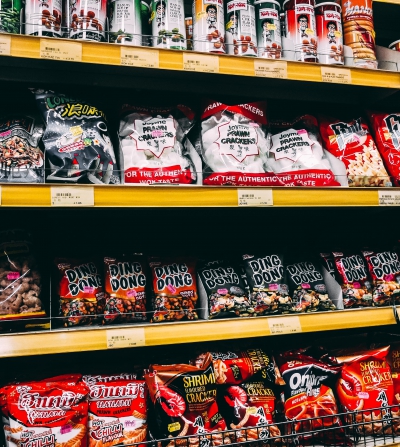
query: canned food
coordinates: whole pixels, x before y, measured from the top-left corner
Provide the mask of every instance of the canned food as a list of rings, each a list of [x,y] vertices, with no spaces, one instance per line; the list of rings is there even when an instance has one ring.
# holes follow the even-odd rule
[[[295,59],[300,61],[311,62],[317,62],[317,40],[315,14],[314,8],[315,4],[315,0],[285,0],[283,5],[285,12],[285,21],[286,37],[293,41],[295,49]]]
[[[186,17],[185,20],[186,31],[187,47],[188,50],[192,50],[193,48],[193,22],[192,17]]]
[[[393,42],[389,45],[389,49],[395,50],[396,51],[400,51],[400,40],[396,40],[398,41]]]
[[[135,45],[140,46],[142,42],[141,7],[140,0],[111,0],[109,4],[109,36],[110,42],[115,43],[129,45]]]
[[[193,47],[195,51],[215,53],[226,53],[225,40],[225,28],[224,17],[223,0],[194,0],[193,3]]]
[[[152,10],[150,19],[152,24],[153,47],[176,49],[186,50],[186,36],[184,16],[184,5],[183,0],[152,0]]]
[[[257,31],[257,38],[258,56],[263,58],[280,59],[282,50],[280,14],[280,4],[274,0],[260,0],[255,2],[256,27]]]
[[[27,0],[25,7],[25,34],[30,35],[52,37],[62,37],[61,23],[62,21],[62,0]]]
[[[22,4],[22,0],[2,0],[1,3],[0,28],[0,32],[16,34],[20,33],[20,19]]]
[[[257,56],[257,48],[256,43],[257,41],[256,32],[255,9],[253,4],[253,0],[233,0],[226,3],[226,43],[229,55],[230,54],[245,56]]]
[[[71,0],[70,7],[70,38],[78,40],[91,41],[105,41],[105,25],[107,13],[107,0]]]
[[[341,19],[341,9],[340,5],[334,2],[318,3],[315,9],[316,17],[316,22],[318,41],[318,58],[320,63],[329,64],[335,64],[344,65],[343,37]]]

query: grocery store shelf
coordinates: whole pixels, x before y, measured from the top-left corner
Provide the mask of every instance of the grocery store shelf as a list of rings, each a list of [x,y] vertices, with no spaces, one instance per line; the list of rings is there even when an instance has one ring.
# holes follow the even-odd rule
[[[382,308],[380,309],[357,309],[342,311],[284,316],[234,319],[172,323],[139,325],[134,325],[121,327],[95,328],[79,330],[64,330],[41,333],[34,333],[7,335],[0,336],[0,357],[9,357],[98,350],[143,346],[153,346],[245,338],[259,337],[300,332],[310,332],[389,325],[396,324],[392,308]]]

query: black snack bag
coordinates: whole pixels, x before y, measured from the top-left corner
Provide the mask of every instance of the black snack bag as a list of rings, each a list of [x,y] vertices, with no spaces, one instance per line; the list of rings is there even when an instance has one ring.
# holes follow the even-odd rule
[[[289,289],[286,279],[286,273],[283,264],[283,259],[282,255],[274,254],[264,256],[246,255],[243,255],[243,263],[248,284],[250,291],[250,299],[256,315],[262,315],[276,313],[290,313],[292,306],[292,301],[289,295]]]
[[[103,112],[94,106],[78,99],[69,98],[64,95],[52,91],[34,90],[38,107],[42,114],[46,124],[46,128],[43,137],[46,157],[49,161],[51,173],[45,180],[71,183],[116,184],[120,182],[114,151],[109,135],[106,119]]]
[[[293,305],[292,310],[295,312],[309,312],[335,310],[336,307],[329,297],[321,270],[316,264],[310,261],[291,263],[286,266],[287,275],[290,293],[292,297]]]
[[[238,316],[254,316],[254,310],[251,304],[238,266],[226,261],[217,260],[208,262],[200,262],[197,269],[199,277],[199,287],[200,295],[205,294],[208,304],[209,314],[208,319],[216,318]]]
[[[322,261],[322,265],[334,279],[337,279],[336,276],[335,262],[333,256],[331,252],[323,252],[325,253],[320,253],[320,256]]]

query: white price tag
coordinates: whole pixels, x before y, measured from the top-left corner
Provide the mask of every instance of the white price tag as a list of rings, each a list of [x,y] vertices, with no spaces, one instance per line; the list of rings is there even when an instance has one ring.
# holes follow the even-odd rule
[[[218,56],[214,55],[207,55],[194,53],[190,54],[190,53],[183,53],[183,69],[187,71],[203,72],[214,73],[219,73],[219,60]]]
[[[0,55],[4,55],[8,56],[11,55],[11,36],[2,34],[1,36],[0,34]]]
[[[380,191],[379,189],[378,194],[379,206],[400,206],[400,191],[392,191],[384,190]]]
[[[268,318],[268,323],[271,334],[272,335],[289,334],[302,332],[300,320],[298,316],[290,316],[284,317]]]
[[[82,44],[79,42],[72,42],[55,39],[40,39],[40,57],[46,59],[55,60],[74,61],[78,62],[82,61]]]
[[[60,186],[51,186],[51,206],[94,206],[94,187],[86,187],[68,186],[64,187]]]
[[[268,189],[238,189],[238,206],[273,206],[273,197],[272,190]]]
[[[287,71],[287,62],[283,61],[275,61],[271,60],[255,59],[254,62],[254,66],[255,76],[262,77],[274,78],[283,79],[287,79],[288,76]]]
[[[128,66],[140,67],[151,68],[159,68],[159,50],[144,49],[135,47],[131,47],[121,46],[121,65]]]
[[[325,67],[321,67],[321,72],[322,82],[332,83],[347,84],[351,84],[352,81],[351,76],[351,70],[349,69],[330,67]]]
[[[106,331],[107,343],[107,349],[125,348],[132,347],[145,346],[145,328],[141,327],[136,328],[120,329],[110,329]]]

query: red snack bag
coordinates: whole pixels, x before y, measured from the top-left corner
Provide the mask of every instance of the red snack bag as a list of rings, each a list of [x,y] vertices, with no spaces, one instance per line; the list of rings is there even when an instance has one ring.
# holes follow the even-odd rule
[[[356,411],[355,421],[363,424],[354,429],[367,434],[381,434],[386,425],[390,424],[391,411],[388,407],[394,404],[394,390],[391,370],[388,361],[389,346],[380,348],[362,351],[345,351],[337,356],[338,363],[343,364],[339,380],[336,385],[336,392],[341,405],[345,411],[352,412]],[[347,418],[349,423],[354,420],[354,413]],[[371,425],[371,421],[381,420],[383,422],[373,422]]]
[[[154,406],[159,435],[165,438],[170,437],[213,434],[211,444],[219,445],[223,443],[223,436],[228,439],[228,435],[218,435],[220,431],[226,430],[226,423],[219,411],[217,403],[217,388],[211,355],[207,355],[201,367],[185,364],[159,365],[151,365],[149,371],[145,372],[144,376],[149,389],[149,394]],[[198,441],[197,436],[193,441]]]
[[[317,360],[318,355],[308,348],[295,351],[289,351],[279,355],[277,361],[285,384],[284,389],[284,409],[286,419],[295,423],[287,425],[297,433],[307,432],[299,437],[303,440],[314,440],[318,438],[329,444],[334,443],[343,444],[344,438],[344,431],[338,428],[342,426],[340,419],[337,415],[338,411],[337,403],[330,385],[334,383],[341,368],[329,364],[322,360]],[[326,427],[337,429],[333,430],[317,432]]]
[[[88,418],[87,387],[83,385],[69,385],[62,381],[51,385],[38,382],[33,382],[10,386],[7,393],[7,405],[9,413],[10,433],[7,437],[8,447],[15,447],[28,446],[32,444],[53,447],[61,445],[79,447],[87,447],[87,428]]]
[[[93,323],[96,315],[102,313],[102,301],[104,297],[102,279],[94,262],[84,262],[76,260],[58,259],[56,263],[58,269],[61,277],[59,285],[60,309],[60,315],[64,317],[64,326],[67,327],[81,325],[89,325]]]
[[[371,288],[371,282],[370,282],[367,268],[361,255],[352,253],[333,252],[334,261],[337,275],[337,279],[342,288],[344,308],[363,307],[373,306]]]
[[[349,184],[349,186],[391,186],[391,182],[383,163],[382,159],[375,145],[375,143],[369,131],[367,124],[360,118],[347,122],[343,122],[336,119],[324,117],[320,119],[320,132],[326,149],[333,155],[345,163]]]
[[[395,186],[400,186],[400,113],[380,113],[370,112],[369,115],[371,126],[378,149],[388,171]]]
[[[104,315],[102,319],[102,324],[119,323],[127,323],[135,321],[146,321],[146,277],[144,273],[144,263],[142,257],[138,256],[128,258],[104,258],[105,274],[105,281],[104,288],[105,292],[104,299]]]
[[[397,253],[393,251],[375,252],[367,250],[363,250],[362,254],[367,264],[372,281],[373,288],[372,292],[373,302],[375,306],[378,306],[394,304],[400,302],[400,264]]]
[[[90,386],[96,384],[106,383],[118,380],[133,380],[137,379],[137,375],[134,373],[120,373],[116,374],[110,374],[86,375],[82,376],[82,381],[88,386]]]
[[[155,322],[181,320],[193,320],[198,319],[196,308],[198,298],[196,272],[195,268],[196,264],[195,260],[191,258],[155,258],[149,258],[152,277],[153,295],[153,316],[150,322]]]
[[[145,382],[141,380],[115,380],[104,383],[93,383],[89,385],[89,447],[109,447],[114,445],[138,443],[146,440],[147,436],[147,402],[148,392]]]

